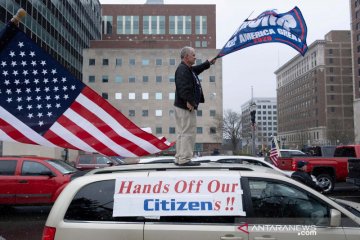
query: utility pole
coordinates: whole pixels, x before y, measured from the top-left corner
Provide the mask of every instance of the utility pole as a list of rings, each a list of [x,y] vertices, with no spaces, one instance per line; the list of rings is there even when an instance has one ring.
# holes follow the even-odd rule
[[[250,112],[251,123],[252,133],[252,155],[255,156],[256,156],[256,152],[255,137],[256,118],[256,103],[254,102],[253,95],[253,86],[251,86],[251,100],[249,108]]]

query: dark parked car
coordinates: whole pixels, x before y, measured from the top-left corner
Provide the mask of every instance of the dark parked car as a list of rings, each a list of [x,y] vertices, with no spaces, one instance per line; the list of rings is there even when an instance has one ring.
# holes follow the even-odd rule
[[[76,177],[78,172],[75,168],[63,161],[59,160],[42,157],[4,157],[0,157],[0,205],[6,205],[47,204],[53,203],[63,189],[72,179]]]

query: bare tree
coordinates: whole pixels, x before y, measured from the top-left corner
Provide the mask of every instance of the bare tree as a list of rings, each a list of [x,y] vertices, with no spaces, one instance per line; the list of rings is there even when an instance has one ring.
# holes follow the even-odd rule
[[[231,110],[226,110],[224,114],[224,116],[216,116],[215,119],[217,128],[221,130],[223,134],[223,138],[229,140],[230,140],[233,153],[234,152],[238,151],[238,147],[241,137],[241,114],[235,112]]]

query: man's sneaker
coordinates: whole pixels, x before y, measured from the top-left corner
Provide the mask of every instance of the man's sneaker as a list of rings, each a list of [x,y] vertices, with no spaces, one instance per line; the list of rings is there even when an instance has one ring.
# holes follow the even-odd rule
[[[180,166],[199,166],[200,164],[200,162],[199,162],[187,161],[189,162],[181,163],[183,164],[175,163],[175,165]]]

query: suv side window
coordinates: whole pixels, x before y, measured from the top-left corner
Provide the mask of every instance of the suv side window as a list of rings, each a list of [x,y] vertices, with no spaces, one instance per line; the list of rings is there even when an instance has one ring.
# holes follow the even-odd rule
[[[263,223],[269,223],[269,218],[275,224],[298,224],[322,226],[328,226],[329,224],[330,208],[320,200],[316,199],[310,194],[297,189],[283,183],[267,180],[259,180],[249,179],[249,183],[254,219]]]
[[[8,176],[15,175],[15,173],[17,162],[16,160],[3,160],[1,161],[0,162],[0,175],[6,175]]]
[[[31,161],[24,161],[22,166],[21,175],[24,176],[38,176],[42,175],[43,172],[51,172],[51,170],[42,164],[37,162]]]
[[[97,156],[96,159],[96,164],[107,164],[108,161],[112,161],[107,158],[103,156]]]
[[[143,222],[145,218],[141,217],[113,217],[114,192],[115,188],[115,180],[105,180],[91,183],[87,185],[80,189],[74,197],[66,212],[64,219],[71,221],[114,221],[121,222],[125,221],[130,222]]]
[[[91,164],[91,163],[93,156],[85,155],[81,156],[79,156],[79,164]]]

